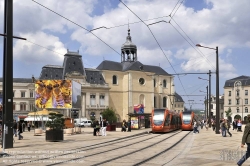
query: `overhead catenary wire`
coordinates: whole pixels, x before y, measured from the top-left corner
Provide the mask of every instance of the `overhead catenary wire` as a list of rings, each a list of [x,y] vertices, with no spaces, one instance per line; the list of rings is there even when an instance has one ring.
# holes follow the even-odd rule
[[[62,54],[51,49],[45,47],[41,45],[28,40],[25,41],[35,45],[47,50],[60,55],[65,55],[63,54]],[[82,63],[85,65],[89,65],[87,66],[93,67],[93,65],[90,65],[84,62]]]
[[[110,48],[119,55],[121,56],[121,54],[117,51],[104,41],[92,32],[89,30],[78,24],[62,15],[43,5],[34,0],[31,0],[34,2],[48,10],[63,18],[72,23],[83,29],[87,31],[93,35],[98,39],[104,43],[104,44]]]
[[[178,33],[189,43],[195,50],[196,51],[201,55],[204,57],[202,58],[205,58],[210,64],[210,66],[214,68],[215,70],[215,68],[212,64],[205,56],[203,53],[204,52],[199,51],[201,50],[199,49],[198,48],[199,52],[197,51],[196,47],[192,46],[195,45],[196,45],[192,40],[187,34],[180,26],[173,18],[172,19],[175,23],[187,37],[192,43],[192,44],[189,42],[187,41],[189,40],[186,40],[186,39],[177,29],[177,28],[174,27],[173,24],[172,24],[169,22],[175,29],[175,31],[176,29]]]
[[[149,27],[143,20],[130,9],[126,4],[122,2],[122,0],[119,1],[129,10],[139,19],[143,22],[141,23],[144,23],[147,27],[151,33],[156,42],[164,55],[168,61],[175,73],[177,73],[172,65],[170,61],[164,52],[158,41]],[[185,92],[185,89],[179,76],[177,76],[184,90]]]
[[[179,5],[177,9],[176,10],[173,15],[171,15],[173,11],[171,12],[170,17],[173,18],[176,13],[183,2],[184,0],[179,4]],[[176,7],[177,5],[178,4],[180,0],[177,2]]]

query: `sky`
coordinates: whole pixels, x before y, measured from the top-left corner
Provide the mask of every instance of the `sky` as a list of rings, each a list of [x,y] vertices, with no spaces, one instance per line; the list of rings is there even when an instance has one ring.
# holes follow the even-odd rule
[[[64,56],[67,50],[73,51],[77,51],[81,54],[85,68],[95,68],[104,60],[108,60],[120,62],[121,50],[121,46],[126,40],[128,24],[133,43],[137,45],[137,52],[138,60],[146,65],[153,65],[162,67],[165,71],[175,76],[174,83],[175,91],[182,97],[185,102],[185,107],[195,109],[204,108],[204,99],[206,95],[206,89],[209,69],[213,73],[211,77],[211,91],[212,95],[216,95],[216,51],[212,49],[202,48],[196,47],[197,44],[215,49],[218,45],[219,65],[219,80],[220,96],[224,93],[223,89],[225,81],[243,75],[250,76],[247,69],[250,58],[248,54],[250,50],[250,15],[245,13],[250,12],[250,4],[248,0],[154,0],[62,0],[13,0],[13,35],[28,39],[26,40],[13,39],[14,74],[14,78],[24,78],[39,77],[42,67],[49,64],[56,65],[62,65]],[[0,0],[0,33],[3,33],[4,4],[4,0]],[[3,37],[0,35],[0,64],[3,64]],[[100,27],[106,27],[91,31],[90,30]],[[2,69],[0,66],[0,75],[2,78]]]

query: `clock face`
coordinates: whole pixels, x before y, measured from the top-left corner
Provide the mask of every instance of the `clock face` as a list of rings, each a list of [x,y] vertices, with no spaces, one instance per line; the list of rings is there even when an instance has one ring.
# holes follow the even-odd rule
[[[145,82],[144,78],[140,78],[139,81],[139,82],[142,86]]]
[[[238,87],[242,85],[241,84],[240,82],[236,82],[236,85],[234,86]]]

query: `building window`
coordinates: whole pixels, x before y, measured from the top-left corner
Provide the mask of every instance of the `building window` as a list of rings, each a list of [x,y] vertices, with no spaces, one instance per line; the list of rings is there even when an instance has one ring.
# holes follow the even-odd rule
[[[163,107],[166,107],[167,105],[167,98],[165,97],[163,97]]]
[[[99,97],[99,105],[101,106],[105,106],[105,95],[101,94]]]
[[[154,97],[154,108],[156,108],[156,97]]]
[[[142,93],[139,97],[139,103],[144,105],[145,107],[145,97]]]
[[[239,113],[239,109],[238,106],[236,110],[237,112],[238,113]]]
[[[245,113],[248,113],[248,107],[245,107]]]
[[[21,111],[25,111],[26,109],[26,103],[25,102],[21,102],[20,105],[20,109]]]
[[[238,90],[236,90],[236,96],[239,97],[240,93],[240,91]]]
[[[30,103],[30,110],[28,111],[34,111],[35,107],[35,104],[34,103]]]
[[[245,95],[248,96],[248,90],[245,90]]]
[[[248,104],[248,99],[245,99],[245,104]]]
[[[166,88],[167,87],[167,83],[165,79],[163,81],[163,87]]]
[[[156,80],[154,78],[153,82],[154,80],[153,84],[154,82],[154,87],[156,87]]]
[[[22,91],[21,93],[21,97],[24,98],[25,96],[25,91]]]
[[[13,97],[15,97],[15,91],[13,91]]]
[[[236,99],[236,105],[239,105],[239,99]]]
[[[117,82],[117,76],[113,75],[112,80],[113,84],[115,84],[116,86]]]
[[[30,98],[33,98],[34,96],[34,95],[33,91],[30,91]]]
[[[228,100],[228,105],[231,105],[231,99]]]
[[[90,105],[92,106],[96,105],[96,98],[95,100],[96,95],[95,94],[91,94],[90,97]]]
[[[230,90],[228,95],[231,96],[231,92]]]
[[[17,110],[16,109],[16,104],[17,103],[13,102],[13,111]]]

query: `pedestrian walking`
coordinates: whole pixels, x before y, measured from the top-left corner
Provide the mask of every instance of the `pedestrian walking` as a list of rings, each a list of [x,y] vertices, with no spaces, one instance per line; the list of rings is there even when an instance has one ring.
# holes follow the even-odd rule
[[[106,135],[106,130],[107,124],[106,119],[103,119],[102,124],[102,128],[101,132],[102,136],[106,136],[107,134]]]
[[[195,121],[197,120],[194,120],[194,124],[193,127],[194,125],[193,131],[194,135],[197,131],[199,134],[199,130],[197,130],[198,126],[197,122]]]
[[[30,132],[30,128],[31,126],[29,122],[27,124],[28,131]]]
[[[215,129],[216,125],[214,120],[213,119],[212,124],[213,131],[215,131]]]
[[[232,135],[230,131],[229,130],[231,127],[230,123],[226,118],[225,120],[225,125],[227,133],[231,136],[229,137],[232,137]]]
[[[242,138],[241,144],[241,148],[243,148],[246,143],[247,145],[247,150],[245,155],[237,162],[238,166],[241,166],[250,156],[250,139],[249,135],[250,129],[250,115],[248,115],[247,118],[247,124],[246,124]]]
[[[93,128],[93,136],[96,136],[96,121],[94,121],[92,126]]]
[[[96,136],[99,136],[100,134],[100,126],[99,121],[96,121],[96,127],[95,125],[96,131]]]
[[[222,135],[222,137],[226,137],[226,129],[225,120],[222,120],[220,124],[221,131]]]
[[[208,121],[206,121],[205,124],[206,132],[208,130],[209,124],[208,126]]]
[[[233,130],[237,130],[237,121],[238,120],[234,119],[233,124]]]
[[[24,139],[22,138],[24,137],[20,134],[23,132],[22,129],[22,125],[20,121],[19,121],[17,125],[18,127],[18,140]]]
[[[242,122],[241,119],[239,119],[237,125],[237,130],[238,128],[237,133],[238,131],[242,132],[242,128],[241,130],[242,126]]]
[[[120,131],[125,132],[126,132],[127,124],[125,118],[122,123],[122,130]]]
[[[25,128],[26,126],[24,122],[22,124],[22,128],[23,132],[25,132]]]
[[[13,133],[15,136],[16,138],[17,136],[17,124],[16,120],[14,120],[13,125]]]

